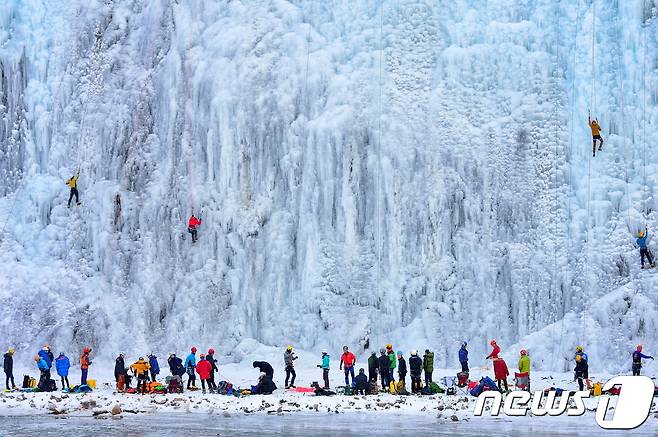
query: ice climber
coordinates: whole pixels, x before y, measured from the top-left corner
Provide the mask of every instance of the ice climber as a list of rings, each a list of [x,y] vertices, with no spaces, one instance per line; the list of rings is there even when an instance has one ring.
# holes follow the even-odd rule
[[[196,389],[196,384],[195,386],[196,378],[195,374],[196,360],[196,356],[197,348],[192,346],[190,354],[189,353],[184,363],[184,367],[188,376],[187,388],[190,389],[193,387]]]
[[[14,381],[13,370],[13,356],[15,352],[13,348],[9,348],[5,354],[4,353],[3,369],[6,376],[6,389],[10,391],[10,381],[11,383],[11,389],[17,389]]]
[[[592,119],[588,115],[588,123],[590,127],[592,135],[593,141],[593,157],[595,157],[596,147],[596,143],[598,139],[599,143],[600,141],[598,150],[602,152],[602,145],[604,141],[600,135],[601,129],[597,119]]]
[[[386,349],[389,360],[389,386],[391,382],[395,382],[395,377],[394,372],[397,366],[397,361],[395,352],[393,349],[392,343],[391,345],[390,343],[386,345]]]
[[[273,380],[273,375],[274,371],[272,366],[267,362],[263,361],[254,361],[252,364],[254,368],[258,368],[261,372],[265,373],[269,378]]]
[[[398,369],[398,373],[399,381],[403,383],[402,384],[406,386],[407,364],[401,351],[397,352]]]
[[[206,358],[205,354],[200,354],[199,361],[196,367],[196,371],[199,375],[199,379],[201,380],[202,392],[204,395],[206,392],[206,384],[210,390],[210,384],[207,384],[210,378],[212,368],[212,364]]]
[[[416,350],[411,350],[411,356],[409,359],[409,365],[411,377],[411,385],[412,393],[420,393],[422,388],[421,383],[421,379],[422,361],[418,354]]]
[[[501,349],[497,344],[496,340],[492,339],[490,342],[490,346],[492,347],[492,352],[485,358],[488,359],[497,359],[501,351]]]
[[[375,351],[372,351],[370,356],[368,359],[368,371],[369,381],[372,382],[376,382],[377,380],[378,366],[378,359]]]
[[[518,364],[518,369],[520,374],[527,373],[528,375],[528,380],[527,391],[530,391],[529,375],[530,375],[531,362],[526,349],[521,349],[520,354],[520,358]]]
[[[137,361],[130,366],[134,374],[137,379],[137,390],[144,395],[147,391],[147,387],[149,380],[149,373],[148,371],[150,367],[149,362],[145,361],[143,357],[139,357]]]
[[[157,376],[160,372],[160,367],[156,357],[153,353],[149,353],[147,356],[149,363],[150,369],[149,369],[151,377],[151,381],[155,382],[157,378]]]
[[[285,378],[285,388],[287,389],[295,387],[294,382],[295,384],[296,373],[294,369],[294,362],[298,357],[294,354],[292,346],[287,346],[286,350],[284,353],[284,361],[286,377]]]
[[[651,356],[645,355],[642,353],[643,347],[641,344],[637,345],[636,350],[632,354],[632,370],[633,376],[639,376],[641,371],[642,363],[642,359],[649,359],[653,360],[654,358]]]
[[[467,343],[465,340],[462,344],[458,354],[460,365],[461,363],[462,372],[469,372],[468,361],[468,356]]]
[[[498,357],[493,360],[494,375],[499,389],[503,393],[503,385],[505,392],[509,391],[507,380],[507,378],[509,375],[509,371],[507,365],[505,361],[502,357]]]
[[[329,389],[329,380],[330,360],[330,356],[326,353],[328,352],[323,351],[322,354],[322,363],[316,367],[321,368],[323,373],[322,373],[324,385],[324,389],[327,390]]]
[[[217,391],[217,386],[215,380],[215,372],[218,372],[217,361],[214,357],[215,351],[213,348],[209,348],[206,356],[206,360],[210,362],[211,368],[210,377],[208,381],[209,391]]]
[[[648,227],[644,231],[640,230],[637,237],[636,242],[640,249],[641,263],[641,268],[644,269],[645,259],[646,258],[649,264],[652,268],[655,267],[655,263],[651,253],[648,248],[648,238],[649,240]]]
[[[38,355],[35,355],[34,359],[37,365],[37,367],[40,372],[40,378],[37,386],[41,389],[45,387],[45,385],[50,378],[50,369],[47,364],[47,363],[43,357]]]
[[[354,382],[355,373],[354,372],[354,365],[356,361],[356,358],[354,354],[348,350],[348,346],[343,346],[343,352],[340,359],[339,369],[344,370],[345,380],[345,385],[350,387],[350,381],[349,376],[351,375],[352,382]]]
[[[575,378],[578,382],[580,391],[584,390],[583,381],[584,380],[586,384],[588,389],[590,389],[590,384],[588,372],[589,366],[587,353],[584,353],[583,347],[579,345],[580,346],[576,346],[576,352],[575,356],[576,366],[574,370],[575,372]]]
[[[425,385],[428,386],[432,383],[432,378],[434,359],[434,353],[427,348],[423,357],[423,366],[425,377]]]
[[[382,348],[380,351],[380,356],[378,360],[379,366],[379,371],[383,390],[387,390],[391,382],[390,377],[390,370],[389,372],[390,364],[390,360],[386,352],[386,349]]]
[[[191,234],[193,243],[197,242],[198,238],[197,237],[197,229],[202,223],[202,221],[195,216],[193,212],[188,221],[188,232]]]
[[[127,388],[129,388],[128,376],[125,364],[125,353],[120,353],[115,360],[114,374],[117,385],[117,390],[122,392]]]
[[[86,385],[87,383],[88,370],[92,362],[90,358],[90,354],[93,350],[89,347],[84,347],[82,353],[80,357],[81,379],[81,385]]]
[[[66,183],[70,188],[70,195],[68,201],[68,206],[70,209],[71,201],[75,195],[76,203],[78,205],[80,205],[81,204],[79,200],[79,193],[77,187],[77,182],[79,177],[80,171],[78,169],[77,173],[67,180]]]
[[[70,366],[70,361],[68,357],[62,352],[61,352],[55,361],[55,365],[58,376],[60,376],[62,387],[63,390],[65,388],[70,389],[70,385],[69,382],[68,377]]]

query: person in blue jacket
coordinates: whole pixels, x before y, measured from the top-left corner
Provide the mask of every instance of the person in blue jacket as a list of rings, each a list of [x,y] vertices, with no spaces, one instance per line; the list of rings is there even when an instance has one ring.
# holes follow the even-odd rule
[[[156,356],[152,353],[151,352],[148,356],[150,368],[151,381],[155,383],[158,373],[159,375],[160,369],[159,364],[157,360],[157,356]]]
[[[653,360],[654,358],[651,356],[645,355],[642,353],[643,347],[641,344],[637,345],[636,350],[632,354],[632,368],[633,376],[639,376],[642,365],[642,359],[649,359]]]
[[[184,366],[188,375],[188,379],[187,388],[189,389],[193,387],[196,389],[195,381],[196,381],[195,371],[196,365],[196,356],[197,348],[192,346],[191,352],[187,357],[184,363]]]
[[[61,352],[58,357],[55,361],[56,370],[58,375],[60,376],[63,390],[65,388],[70,389],[70,385],[68,379],[69,370],[70,366],[70,361],[68,357],[62,352]]]
[[[645,228],[645,230],[638,233],[638,238],[635,240],[640,249],[641,263],[641,268],[644,269],[645,257],[652,268],[655,267],[655,263],[653,259],[652,255],[647,246],[648,240],[648,228]]]
[[[40,378],[38,383],[38,387],[41,388],[45,387],[45,383],[50,379],[50,369],[46,361],[43,357],[39,355],[35,355],[34,359],[40,372]]]
[[[51,370],[54,358],[53,354],[48,344],[45,344],[43,348],[38,352],[38,356],[43,359],[46,366],[46,380],[51,379]]]
[[[468,361],[468,356],[467,343],[468,342],[464,341],[461,346],[460,350],[459,351],[459,361],[461,365],[462,369],[462,372],[469,372]]]

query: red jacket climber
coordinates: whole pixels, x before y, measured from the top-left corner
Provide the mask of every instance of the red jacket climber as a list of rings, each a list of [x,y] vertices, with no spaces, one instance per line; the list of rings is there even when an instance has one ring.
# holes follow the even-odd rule
[[[192,241],[194,244],[197,240],[197,226],[201,225],[202,223],[201,219],[196,218],[194,214],[192,214],[189,219],[188,222],[188,231],[192,236]]]
[[[491,340],[490,344],[493,348],[492,352],[485,358],[487,359],[491,358],[492,359],[497,359],[499,354],[501,351],[500,347],[497,345],[496,340]]]

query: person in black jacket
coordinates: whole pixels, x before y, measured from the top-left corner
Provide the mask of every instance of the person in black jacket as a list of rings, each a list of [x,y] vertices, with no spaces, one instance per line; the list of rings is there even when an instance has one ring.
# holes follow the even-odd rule
[[[121,352],[117,358],[116,357],[115,364],[114,373],[115,379],[118,385],[121,377],[123,377],[125,385],[125,388],[129,388],[129,381],[127,376],[127,372],[125,364],[125,354]]]
[[[277,387],[272,380],[272,379],[266,372],[261,372],[258,382],[256,386],[256,394],[262,394],[267,395],[272,394],[273,391],[277,389]]]
[[[377,374],[379,365],[377,356],[375,351],[373,351],[368,359],[368,365],[369,381],[372,382],[376,382],[377,380]]]
[[[172,376],[178,378],[178,383],[179,389],[182,393],[183,386],[182,381],[186,371],[181,358],[177,357],[175,353],[171,353],[167,361],[171,372]]]
[[[399,381],[401,381],[405,386],[406,384],[407,365],[403,355],[402,352],[398,351],[397,353],[398,363],[398,367]]]
[[[363,368],[361,368],[358,375],[354,378],[355,390],[355,394],[366,395],[368,389],[369,383],[368,379]]]
[[[380,356],[378,360],[380,377],[381,376],[382,388],[386,391],[390,383],[390,374],[389,370],[390,366],[390,360],[387,355],[386,350],[382,348],[380,351]]]
[[[9,384],[11,380],[11,389],[16,389],[13,373],[13,359],[14,349],[10,347],[4,355],[3,369],[6,376],[6,389],[9,390],[10,388]]]
[[[212,348],[210,348],[206,356],[206,360],[211,363],[211,368],[210,379],[206,382],[208,382],[209,392],[213,392],[217,390],[217,386],[215,380],[215,372],[218,372],[217,361],[214,357],[215,350]]]
[[[579,390],[582,391],[584,390],[584,386],[583,379],[587,378],[588,368],[588,364],[586,359],[581,355],[576,355],[575,357],[576,365],[574,369],[575,374],[573,378],[577,380],[579,386]]]
[[[411,383],[412,393],[420,393],[422,388],[421,385],[421,375],[423,366],[422,359],[418,355],[416,350],[411,350],[411,356],[409,359],[409,365],[411,377]]]
[[[261,372],[266,374],[272,381],[273,379],[273,375],[274,371],[272,367],[268,362],[262,361],[255,361],[252,363],[254,368],[258,368]]]

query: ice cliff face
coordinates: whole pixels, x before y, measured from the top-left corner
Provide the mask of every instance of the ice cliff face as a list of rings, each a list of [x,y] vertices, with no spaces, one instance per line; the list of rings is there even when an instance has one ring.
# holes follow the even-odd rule
[[[226,355],[245,337],[274,345],[294,344],[311,350],[350,344],[358,352],[391,341],[402,349],[432,347],[439,365],[455,365],[458,344],[466,339],[478,361],[493,336],[504,346],[517,342],[529,348],[539,367],[565,369],[574,344],[585,343],[592,358],[614,370],[622,369],[619,356],[637,341],[656,344],[658,290],[652,273],[641,272],[632,234],[645,224],[658,231],[655,214],[657,94],[655,6],[652,1],[551,0],[185,1],[44,1],[0,3],[0,200],[2,305],[0,312],[2,343],[32,348],[45,339],[65,349],[92,343],[101,355],[133,350],[186,348],[190,343],[219,345]],[[593,160],[587,118],[588,107],[603,125],[604,149]],[[67,209],[68,189],[63,182],[79,168],[82,207]],[[185,227],[192,208],[203,216],[199,242],[193,247]]]

